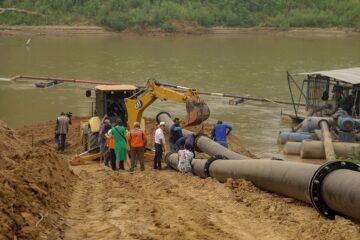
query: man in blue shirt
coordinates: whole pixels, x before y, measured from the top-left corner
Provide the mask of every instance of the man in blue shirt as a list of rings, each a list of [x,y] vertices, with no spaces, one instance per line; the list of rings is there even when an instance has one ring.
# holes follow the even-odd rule
[[[226,124],[222,124],[224,123],[222,121],[218,121],[216,125],[214,127],[211,132],[212,139],[213,139],[218,143],[227,148],[228,148],[228,146],[226,140],[226,136],[232,131],[232,127]]]

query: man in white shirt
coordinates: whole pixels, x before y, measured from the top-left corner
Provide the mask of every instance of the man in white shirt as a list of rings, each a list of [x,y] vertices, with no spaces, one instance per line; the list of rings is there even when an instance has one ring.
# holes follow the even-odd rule
[[[161,165],[162,155],[164,151],[165,153],[165,142],[164,131],[166,127],[165,124],[165,122],[161,122],[160,121],[159,126],[155,132],[155,148],[154,165],[154,169],[156,169],[160,170],[161,169]]]

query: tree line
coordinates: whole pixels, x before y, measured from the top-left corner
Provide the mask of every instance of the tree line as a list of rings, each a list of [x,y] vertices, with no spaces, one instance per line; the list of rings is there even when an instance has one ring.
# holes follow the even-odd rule
[[[294,27],[347,27],[360,29],[360,0],[354,0],[236,0],[0,0],[0,8],[17,8],[40,13],[36,15],[12,11],[4,11],[0,13],[0,24],[17,25],[93,24],[108,27],[115,30],[121,31],[129,28],[141,30],[147,27],[159,27],[168,32],[176,31],[176,25],[182,24],[190,25],[199,30],[215,26],[236,27],[277,27],[283,29]]]

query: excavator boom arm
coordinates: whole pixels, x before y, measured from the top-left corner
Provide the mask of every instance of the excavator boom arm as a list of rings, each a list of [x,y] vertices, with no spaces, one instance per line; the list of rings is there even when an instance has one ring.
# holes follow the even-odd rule
[[[186,91],[181,93],[168,88],[162,86],[153,79],[151,79],[147,82],[146,89],[143,94],[133,98],[127,98],[125,102],[128,113],[129,126],[132,130],[134,122],[140,122],[144,111],[149,106],[157,99],[162,101],[171,100],[179,102],[186,103],[187,116],[186,123],[187,126],[199,124],[207,119],[210,115],[210,111],[208,107],[199,97],[198,92],[194,89],[190,89]]]

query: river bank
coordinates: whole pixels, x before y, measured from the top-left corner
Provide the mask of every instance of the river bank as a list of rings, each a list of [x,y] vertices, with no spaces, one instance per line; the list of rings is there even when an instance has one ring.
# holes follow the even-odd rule
[[[112,238],[133,239],[311,239],[360,239],[360,223],[338,216],[333,221],[323,218],[311,206],[298,201],[262,191],[246,181],[229,179],[225,185],[212,178],[204,179],[190,175],[183,175],[164,166],[164,170],[155,172],[152,168],[153,153],[145,155],[145,171],[141,172],[137,168],[133,176],[128,171],[114,172],[106,169],[97,162],[89,162],[85,165],[70,166],[69,162],[82,150],[78,135],[79,121],[85,118],[74,118],[67,139],[68,147],[62,155],[54,151],[53,137],[54,121],[28,125],[13,131],[1,121],[0,134],[0,178],[0,187],[2,206],[0,239],[37,239],[41,238],[82,239],[108,239]],[[241,145],[240,140],[230,135],[230,149],[245,155],[249,154]],[[148,140],[152,139],[156,124],[154,120],[146,119]],[[205,126],[206,132],[209,126]]]
[[[200,30],[188,25],[181,24],[176,26],[176,31],[169,33],[160,28],[150,28],[132,29],[130,28],[124,31],[119,32],[106,28],[97,26],[85,25],[74,26],[64,25],[42,26],[16,26],[0,25],[0,35],[14,35],[18,36],[25,35],[84,35],[86,36],[91,35],[117,35],[130,36],[134,35],[155,36],[180,36],[187,35],[191,36],[204,35],[240,35],[244,34],[253,35],[270,35],[312,37],[337,37],[360,36],[360,32],[358,29],[346,28],[292,28],[284,29],[269,27],[251,27],[247,28],[229,27],[214,27]]]

